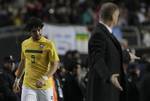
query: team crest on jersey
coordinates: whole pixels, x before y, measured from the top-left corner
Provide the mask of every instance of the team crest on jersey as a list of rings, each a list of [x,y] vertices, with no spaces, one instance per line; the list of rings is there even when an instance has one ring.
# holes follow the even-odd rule
[[[44,48],[44,45],[42,44],[40,44],[40,48]]]

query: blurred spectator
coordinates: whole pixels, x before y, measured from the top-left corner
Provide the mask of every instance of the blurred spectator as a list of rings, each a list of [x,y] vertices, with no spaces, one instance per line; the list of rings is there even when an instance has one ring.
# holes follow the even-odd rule
[[[8,8],[4,6],[0,6],[0,21],[1,19],[0,23],[0,27],[5,26],[12,25],[13,23],[12,19],[11,18],[12,14],[8,9]]]
[[[77,78],[75,73],[74,75],[74,73],[70,71],[66,73],[65,76],[65,81],[63,85],[64,100],[65,101],[83,101],[83,97],[82,92],[78,83]]]
[[[145,25],[150,25],[150,6],[145,13],[145,21],[142,22],[142,25],[147,26]]]
[[[57,99],[57,101],[64,101],[64,97],[62,87],[63,89],[62,77],[61,72],[62,72],[60,68],[59,68],[55,74],[54,73],[53,79],[55,84],[55,88]],[[61,66],[61,68],[62,68],[62,67]]]
[[[72,58],[74,62],[78,65],[81,65],[82,62],[80,54],[77,50],[73,50],[75,51],[72,51]]]
[[[122,39],[121,41],[120,39],[120,43],[123,50],[126,49],[130,48],[129,47],[128,42],[126,39]]]
[[[92,14],[93,12],[92,13],[92,8],[86,3],[88,2],[84,2],[80,4],[81,9],[80,13],[81,11],[81,24],[86,25],[92,24],[93,20],[93,19],[92,16],[93,18]]]
[[[144,22],[146,18],[145,17],[146,9],[145,5],[146,7],[145,3],[141,3],[140,5],[140,9],[137,11],[137,15],[140,23]]]
[[[128,24],[128,10],[123,3],[122,5],[121,3],[120,10],[120,16],[118,21],[118,25],[121,26],[127,26]]]
[[[16,69],[15,62],[12,56],[11,55],[9,56],[4,57],[3,62],[3,68],[4,72],[7,77],[6,81],[7,79],[7,82],[9,82],[9,85],[12,90],[12,86],[15,79],[15,74],[14,74]]]
[[[131,64],[133,65],[129,67],[128,70],[128,101],[134,101],[132,100],[139,101],[140,101],[140,94],[139,90],[138,85],[140,74],[140,70],[137,66],[136,64]]]
[[[148,61],[147,65],[148,64],[146,67],[146,69],[144,75],[141,80],[140,89],[141,96],[139,97],[141,97],[140,101],[150,101],[150,85],[149,87],[150,83],[150,64]]]
[[[69,71],[72,71],[73,69],[73,65],[72,67],[73,63],[72,56],[72,51],[67,51],[65,55],[63,60],[64,68]]]
[[[138,101],[140,101],[140,93],[137,85],[139,81],[140,73],[140,69],[137,67],[138,66],[132,63],[132,65],[130,64],[131,58],[129,55],[127,56],[124,55],[129,53],[127,52],[129,51],[124,50],[123,53],[124,53],[123,56],[123,68],[126,80],[126,88],[124,90],[127,95],[126,98],[128,99],[122,101],[135,101],[133,100]]]
[[[17,10],[16,16],[15,14],[13,20],[14,18],[14,24],[15,26],[19,26],[22,25],[23,21],[22,20],[22,11],[21,10],[23,9],[18,9],[20,10]]]
[[[146,47],[149,47],[150,45],[150,33],[146,30],[142,31],[144,32],[143,35],[143,42]]]
[[[14,80],[14,76],[13,72],[15,68],[13,67],[15,66],[14,61],[12,56],[6,56],[8,57],[4,57],[2,66],[0,76],[0,93],[3,97],[3,100],[0,101],[18,101],[19,99],[19,98],[14,92],[13,94],[12,87]]]
[[[81,65],[80,55],[78,51],[68,51],[67,53],[66,51],[64,66],[66,67],[64,67],[66,71],[63,78],[63,87],[64,101],[83,101],[83,96],[80,84],[79,83],[79,71],[81,67],[80,63]]]

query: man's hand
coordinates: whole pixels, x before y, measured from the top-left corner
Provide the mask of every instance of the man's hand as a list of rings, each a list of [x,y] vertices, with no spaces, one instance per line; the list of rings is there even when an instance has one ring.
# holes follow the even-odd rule
[[[13,86],[13,92],[16,93],[20,92],[20,86],[19,85],[20,79],[18,79],[16,78],[14,83]]]
[[[120,84],[118,80],[118,78],[119,74],[113,74],[110,79],[112,84],[117,88],[122,91],[123,91],[123,89]]]

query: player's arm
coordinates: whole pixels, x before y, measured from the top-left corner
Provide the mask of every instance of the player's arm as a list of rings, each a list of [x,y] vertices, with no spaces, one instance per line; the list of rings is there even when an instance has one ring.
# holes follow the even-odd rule
[[[53,75],[56,71],[59,65],[59,62],[57,61],[51,62],[51,65],[47,66],[49,67],[49,71],[44,74],[41,79],[40,79],[36,82],[36,86],[39,88],[40,88],[45,85],[45,80],[49,80],[47,79],[53,76]]]
[[[50,62],[49,71],[44,75],[47,76],[48,78],[52,76],[53,76],[53,75],[57,70],[59,66],[59,61],[53,61],[55,62]]]
[[[59,61],[53,61],[55,62],[50,62],[50,63],[49,67],[48,65],[49,71],[44,74],[41,79],[40,79],[36,82],[36,86],[39,88],[40,88],[45,85],[45,80],[49,80],[47,79],[53,76],[53,75],[56,71],[59,65]]]
[[[26,59],[21,59],[21,61],[19,63],[18,68],[15,74],[16,76],[16,78],[21,79],[24,73],[25,60]]]
[[[51,42],[51,50],[49,54],[49,55],[50,60],[49,71],[44,75],[49,78],[49,77],[53,76],[53,75],[57,70],[59,66],[59,59],[55,46],[53,42]]]
[[[23,52],[21,52],[21,59],[18,66],[17,71],[15,73],[16,77],[15,81],[13,85],[13,91],[16,93],[20,91],[19,83],[21,78],[22,78],[23,74],[24,74],[25,62],[25,57]]]
[[[16,93],[20,91],[19,83],[21,78],[22,78],[24,71],[25,59],[21,59],[20,64],[19,62],[18,68],[15,74],[16,76],[15,83],[14,81],[13,87],[13,91]]]
[[[36,82],[36,86],[40,88],[41,87],[44,85],[45,85],[45,80],[48,80],[48,78],[53,76],[53,75],[56,71],[59,65],[59,58],[57,54],[56,50],[53,43],[51,43],[51,45],[49,53],[49,60],[50,58],[49,63],[51,64],[48,65],[49,71],[48,71],[43,75],[41,79]]]

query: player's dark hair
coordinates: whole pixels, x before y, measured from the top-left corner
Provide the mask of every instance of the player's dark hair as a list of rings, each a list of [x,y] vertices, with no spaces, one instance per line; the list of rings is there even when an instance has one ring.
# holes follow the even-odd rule
[[[38,28],[43,28],[44,25],[41,19],[35,17],[31,17],[33,18],[30,18],[27,22],[25,26],[25,30],[27,31],[31,31],[32,29],[36,28],[40,27]]]

